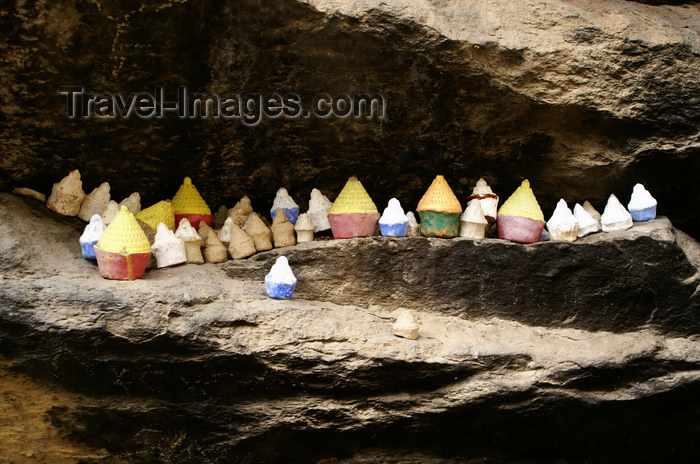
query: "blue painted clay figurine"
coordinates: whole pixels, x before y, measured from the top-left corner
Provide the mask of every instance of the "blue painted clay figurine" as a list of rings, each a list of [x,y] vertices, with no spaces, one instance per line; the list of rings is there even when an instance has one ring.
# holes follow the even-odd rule
[[[292,224],[296,223],[299,213],[299,207],[291,197],[285,188],[281,187],[277,192],[270,212],[272,221],[274,221],[278,208],[282,208],[286,216]]]
[[[408,219],[401,206],[399,200],[391,198],[379,221],[382,236],[404,237],[406,236],[408,225]]]
[[[648,221],[656,217],[657,202],[641,183],[639,183],[634,186],[630,201],[628,205],[628,209],[634,221],[639,222]]]
[[[89,223],[85,228],[83,233],[79,239],[83,256],[85,259],[96,259],[94,247],[102,235],[106,227],[102,220],[101,216],[98,214],[94,214],[91,218]]]
[[[289,299],[292,297],[297,281],[290,267],[286,257],[280,255],[272,267],[269,274],[265,278],[265,282],[266,292],[269,297],[277,299]]]

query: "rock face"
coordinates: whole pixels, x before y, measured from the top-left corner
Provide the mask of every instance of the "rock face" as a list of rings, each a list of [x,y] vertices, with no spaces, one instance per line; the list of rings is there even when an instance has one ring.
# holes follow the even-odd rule
[[[210,205],[233,204],[243,195],[250,195],[257,211],[268,211],[270,199],[281,183],[305,200],[314,186],[325,192],[338,192],[349,174],[358,175],[379,205],[397,196],[407,208],[415,204],[435,174],[445,173],[459,199],[466,199],[480,175],[505,199],[525,176],[531,180],[548,218],[560,197],[572,204],[588,198],[600,209],[611,192],[627,203],[633,184],[642,181],[659,201],[659,212],[696,238],[700,236],[698,209],[685,209],[700,200],[700,185],[692,174],[700,171],[700,140],[697,135],[700,116],[700,7],[695,4],[595,0],[519,2],[496,0],[435,2],[358,0],[183,1],[159,0],[135,7],[129,2],[111,2],[108,8],[93,2],[12,2],[3,23],[0,77],[6,83],[0,115],[0,140],[4,150],[0,165],[0,189],[29,186],[45,193],[72,168],[80,167],[87,191],[108,180],[117,199],[138,189],[146,205],[172,196],[183,176],[190,175]],[[308,104],[318,93],[380,92],[386,97],[386,121],[326,120],[264,121],[255,128],[225,121],[161,120],[68,120],[58,86],[78,83],[90,91],[132,94],[163,86],[171,99],[180,85],[194,92],[297,92]]]
[[[694,436],[700,413],[696,405],[700,387],[699,295],[700,245],[661,218],[615,234],[588,236],[574,243],[549,242],[526,246],[490,239],[478,245],[466,240],[368,238],[306,243],[223,264],[186,265],[147,272],[140,281],[124,282],[101,279],[95,264],[81,258],[78,240],[83,223],[55,214],[33,201],[0,193],[0,353],[15,372],[57,385],[82,399],[46,411],[51,423],[66,437],[129,462],[282,462],[313,463],[338,457],[341,462],[446,462],[441,457],[523,458],[692,460],[699,448]],[[266,299],[262,277],[280,254],[287,256],[299,280],[293,300]],[[421,320],[418,341],[394,337],[391,326],[406,307]]]

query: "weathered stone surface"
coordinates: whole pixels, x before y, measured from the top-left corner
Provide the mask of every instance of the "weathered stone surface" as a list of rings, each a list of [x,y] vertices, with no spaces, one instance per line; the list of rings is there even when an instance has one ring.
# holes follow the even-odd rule
[[[312,186],[336,195],[348,175],[358,175],[379,205],[397,196],[408,209],[415,204],[435,174],[444,173],[461,200],[466,198],[480,175],[504,198],[526,177],[530,178],[547,217],[562,196],[571,204],[589,199],[600,209],[611,192],[626,203],[634,183],[642,181],[659,201],[659,214],[669,216],[680,229],[700,238],[698,209],[686,208],[700,201],[700,184],[693,173],[700,172],[699,108],[700,82],[700,7],[696,4],[680,5],[598,0],[517,2],[497,0],[435,2],[359,0],[184,1],[158,0],[140,6],[125,2],[14,2],[3,17],[0,75],[4,84],[0,123],[2,190],[25,185],[45,192],[71,169],[80,167],[88,190],[107,180],[118,199],[138,189],[146,205],[173,195],[183,175],[190,175],[210,205],[233,204],[244,194],[250,195],[257,211],[266,211],[277,187],[284,184],[297,199],[307,199]],[[327,120],[266,121],[253,129],[231,121],[132,120],[106,123],[95,120],[68,121],[58,87],[63,84],[81,84],[91,91],[134,93],[162,85],[172,93],[181,84],[196,92],[298,92],[307,103],[318,92],[382,92],[387,98],[387,122]]]
[[[603,239],[592,236],[571,244],[548,242],[525,247],[492,239],[477,247],[465,240],[413,239],[361,239],[308,243],[260,254],[240,263],[189,265],[147,272],[142,280],[123,282],[101,279],[95,264],[81,258],[78,240],[82,225],[78,219],[61,217],[31,201],[0,193],[0,354],[8,358],[12,369],[69,390],[81,400],[50,408],[46,415],[62,434],[130,462],[317,462],[323,458],[344,458],[344,462],[440,462],[441,457],[502,459],[546,456],[554,458],[688,458],[698,451],[693,429],[700,416],[696,399],[700,389],[700,342],[697,335],[697,297],[683,293],[697,287],[698,243],[661,220]],[[482,291],[511,295],[508,310],[498,313],[467,301],[467,293],[455,294],[451,309],[429,287],[441,285],[436,276],[445,274],[471,290],[480,276],[464,271],[497,259],[494,265],[514,270],[523,261],[541,264],[531,269],[533,282],[548,277],[549,285],[535,287],[545,305],[532,305],[521,284],[487,273]],[[268,300],[257,274],[283,250],[300,279],[293,300]],[[580,299],[594,299],[596,291],[575,286],[598,271],[602,275],[589,285],[615,302],[604,316],[589,317],[580,307],[572,321],[564,323],[554,309],[554,293],[567,305],[572,285]],[[391,327],[400,307],[412,307],[421,327],[417,341],[394,337]],[[407,271],[419,261],[426,280],[412,281],[417,291],[405,288],[404,273],[390,272],[386,260]],[[653,318],[643,313],[642,295],[659,303]],[[616,284],[605,285],[612,262],[623,265]],[[368,293],[391,288],[371,301],[352,285],[368,285]],[[664,286],[654,286],[646,272],[663,279]],[[380,285],[365,283],[372,270]],[[588,257],[594,255],[604,261],[599,267]],[[685,308],[675,300],[686,295]],[[651,288],[634,288],[626,280]],[[646,253],[647,264],[635,262]]]

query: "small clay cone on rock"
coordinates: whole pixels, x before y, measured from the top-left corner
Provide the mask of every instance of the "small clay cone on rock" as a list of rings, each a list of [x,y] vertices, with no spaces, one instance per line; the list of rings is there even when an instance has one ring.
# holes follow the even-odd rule
[[[294,226],[285,215],[282,208],[278,208],[271,229],[275,248],[278,248],[295,245],[296,241],[294,233]]]
[[[108,182],[103,182],[100,186],[94,189],[91,193],[86,196],[81,205],[78,215],[79,218],[85,221],[90,221],[93,215],[102,215],[106,209],[110,201],[110,186]]]
[[[582,206],[585,211],[598,222],[599,226],[600,225],[601,219],[601,215],[593,206],[587,199],[583,204]]]
[[[257,214],[253,213],[249,217],[243,229],[253,240],[257,251],[266,251],[272,249],[272,243],[270,239],[271,235],[271,231]],[[232,231],[235,224],[232,224]],[[233,243],[233,236],[230,237]]]
[[[315,228],[315,232],[320,232],[330,230],[331,227],[327,217],[332,206],[332,202],[316,188],[311,190],[308,214]]]
[[[223,227],[224,223],[228,216],[228,210],[223,204],[217,211],[214,215],[212,226],[215,229],[220,229]]]
[[[242,228],[245,224],[249,217],[253,211],[252,207],[251,202],[248,196],[244,196],[234,207],[228,210],[228,217],[233,218],[234,222],[238,227]]]
[[[177,231],[175,232],[175,236],[185,242],[185,248],[187,259],[186,263],[199,264],[203,264],[204,260],[201,252],[201,248],[203,241],[187,218],[182,218],[179,224]]]
[[[231,241],[229,247],[229,251],[233,259],[241,259],[249,257],[256,253],[256,250],[254,240],[234,222],[231,229]]]
[[[218,234],[219,239],[227,248],[230,243],[231,239],[231,229],[234,222],[232,218],[227,217],[224,222]]]
[[[52,192],[45,205],[53,211],[66,216],[74,216],[78,215],[82,203],[86,195],[82,189],[82,183],[78,169],[72,171],[58,183],[53,184]]]
[[[547,230],[552,241],[565,241],[574,242],[578,237],[578,222],[575,216],[568,206],[564,199],[560,199],[550,219],[546,224]]]
[[[399,314],[393,326],[393,331],[394,335],[404,338],[415,340],[418,338],[419,327],[415,320],[411,310],[405,310]]]
[[[315,227],[308,214],[304,213],[299,215],[296,223],[294,227],[297,237],[297,243],[309,242],[314,240],[314,233]]]
[[[113,220],[119,212],[120,210],[119,204],[115,200],[111,200],[102,214],[102,220],[105,225],[109,225]]]
[[[133,192],[130,196],[122,200],[119,204],[119,206],[127,206],[131,213],[135,215],[141,211],[140,194],[137,192]]]
[[[226,248],[218,238],[215,233],[209,233],[205,242],[203,254],[207,263],[221,263],[228,260],[228,253]]]
[[[209,234],[215,233],[212,228],[203,221],[200,221],[199,226],[198,233],[204,242],[206,242],[207,238],[208,238]]]
[[[420,226],[415,217],[414,213],[410,210],[406,215],[408,222],[406,237],[418,237],[420,234]]]

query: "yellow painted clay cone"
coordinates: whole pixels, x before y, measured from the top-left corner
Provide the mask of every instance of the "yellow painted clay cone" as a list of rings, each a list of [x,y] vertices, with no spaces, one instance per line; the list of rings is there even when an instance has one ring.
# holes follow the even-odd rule
[[[375,204],[358,179],[354,176],[349,178],[343,189],[339,194],[329,212],[328,217],[333,235],[337,239],[341,238],[364,237],[373,235],[375,231],[380,215]]]
[[[437,175],[419,202],[416,210],[421,218],[420,229],[421,234],[425,236],[440,237],[456,237],[459,233],[459,216],[462,211],[461,204],[442,175]]]
[[[213,216],[210,209],[193,184],[189,177],[185,177],[182,184],[173,198],[172,202],[175,214],[175,221],[178,225],[181,219],[187,218],[192,225],[198,230],[200,221],[204,221],[207,225],[211,226],[213,220]]]
[[[158,224],[163,223],[171,230],[175,231],[175,216],[172,204],[168,199],[157,203],[137,213],[135,217],[148,225],[156,231]]]
[[[544,216],[527,179],[522,182],[522,184],[516,190],[503,204],[498,212],[497,224],[498,228],[498,237],[504,239],[522,243],[534,243],[538,241],[543,229],[545,225]]]
[[[95,246],[95,251],[99,269],[102,276],[109,279],[122,280],[132,280],[140,278],[143,274],[151,254],[151,248],[147,236],[127,207],[123,206],[117,215],[107,228]]]

